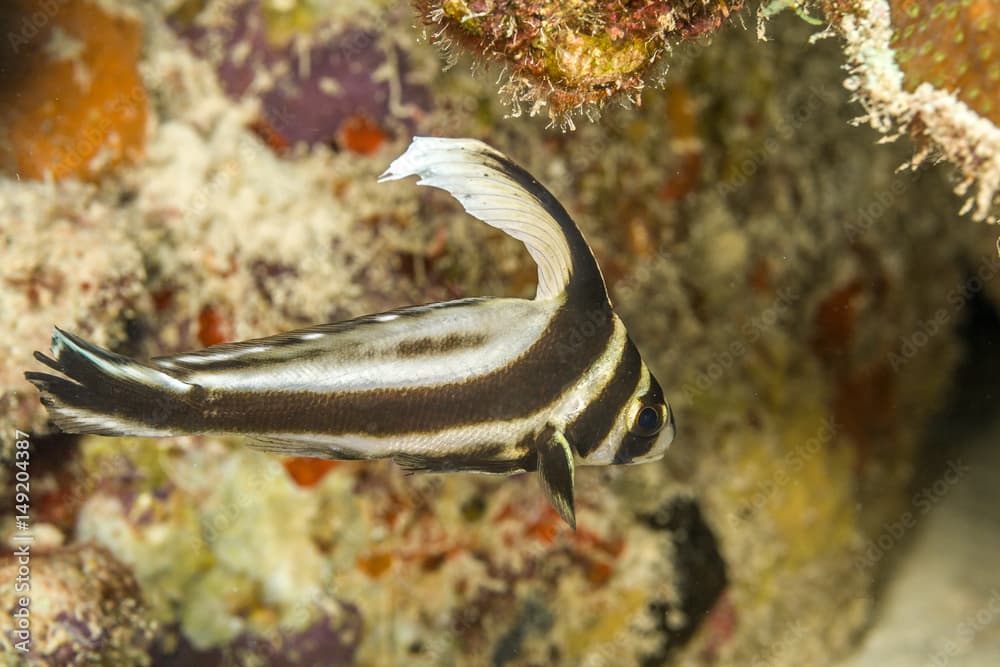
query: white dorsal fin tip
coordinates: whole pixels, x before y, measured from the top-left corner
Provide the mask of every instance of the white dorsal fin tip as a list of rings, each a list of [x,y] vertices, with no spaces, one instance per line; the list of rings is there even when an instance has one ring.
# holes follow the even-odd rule
[[[538,286],[536,298],[552,298],[564,293],[572,273],[572,255],[563,228],[550,211],[543,206],[535,195],[493,163],[514,165],[506,156],[478,140],[428,137],[415,137],[406,151],[392,162],[380,177],[379,182],[404,178],[412,175],[419,176],[417,184],[434,187],[447,191],[473,216],[522,242],[538,266]]]

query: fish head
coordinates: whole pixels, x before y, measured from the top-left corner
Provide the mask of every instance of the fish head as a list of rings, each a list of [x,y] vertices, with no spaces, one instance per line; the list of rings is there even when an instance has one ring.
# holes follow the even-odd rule
[[[613,385],[630,387],[625,393],[615,398],[613,390],[606,393],[605,400],[592,405],[590,409],[602,411],[614,417],[609,429],[602,427],[592,430],[583,426],[584,419],[571,424],[568,433],[571,442],[578,443],[579,465],[622,465],[644,463],[662,458],[673,440],[676,430],[673,413],[659,383],[633,348],[633,353],[638,362],[632,371],[620,373],[609,382]]]
[[[674,439],[676,429],[673,412],[657,380],[643,365],[643,375],[648,377],[648,383],[641,383],[620,414],[620,421],[615,430],[619,435],[617,447],[614,451],[611,463],[617,465],[637,464],[661,459]]]

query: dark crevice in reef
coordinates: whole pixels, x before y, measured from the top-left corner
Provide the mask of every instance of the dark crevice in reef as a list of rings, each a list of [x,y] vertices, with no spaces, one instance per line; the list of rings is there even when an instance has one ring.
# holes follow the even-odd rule
[[[499,640],[494,649],[491,663],[495,667],[503,667],[516,658],[527,635],[532,632],[541,633],[547,633],[553,625],[553,619],[551,614],[540,601],[530,599],[525,602],[518,623],[506,634]],[[558,659],[552,662],[557,663]]]
[[[690,640],[708,613],[714,606],[728,584],[726,569],[714,532],[704,519],[697,500],[689,497],[676,497],[655,513],[640,518],[653,529],[669,532],[674,547],[673,564],[677,579],[675,584],[680,602],[656,601],[650,604],[650,612],[654,617],[658,633],[662,637],[660,648],[643,659],[644,667],[662,665],[674,651]]]
[[[952,461],[962,457],[962,448],[971,439],[965,436],[977,433],[994,421],[1000,413],[1000,315],[994,306],[982,293],[982,286],[971,273],[963,283],[969,287],[959,334],[963,348],[963,360],[955,373],[950,394],[929,427],[922,452],[917,462],[917,472],[914,477],[913,489],[924,488],[938,479]]]
[[[977,430],[995,418],[1000,400],[1000,314],[994,306],[982,293],[982,282],[971,272],[964,283],[970,295],[965,307],[966,313],[959,331],[964,347],[964,358],[956,374],[955,388],[937,424],[945,423],[946,428],[960,427]]]
[[[950,490],[945,484],[956,475],[964,475],[968,466],[979,458],[968,444],[977,442],[975,435],[991,425],[1000,416],[1000,316],[995,307],[982,293],[982,286],[970,272],[963,284],[967,287],[962,318],[958,331],[963,348],[963,359],[952,379],[952,390],[927,428],[922,448],[915,462],[915,472],[906,497],[908,504],[892,524],[882,527],[882,531],[894,536],[894,531],[901,533],[896,548],[889,550],[878,564],[874,593],[877,599],[881,597],[899,563],[909,552],[909,548],[920,534],[922,518]],[[904,530],[898,524],[912,516],[914,530]]]

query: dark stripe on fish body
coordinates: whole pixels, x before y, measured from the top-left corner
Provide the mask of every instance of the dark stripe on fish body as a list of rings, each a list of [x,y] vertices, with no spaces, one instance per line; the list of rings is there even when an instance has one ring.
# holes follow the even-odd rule
[[[595,318],[565,305],[558,310],[541,338],[519,358],[487,374],[437,386],[390,387],[359,391],[234,391],[209,389],[204,411],[185,426],[199,430],[230,430],[246,433],[275,433],[365,434],[376,437],[430,432],[478,423],[523,418],[550,404],[582,375],[607,348],[614,329],[612,313],[609,307],[604,318]],[[595,334],[584,339],[573,356],[567,359],[561,353],[565,339],[587,322]]]
[[[581,457],[587,456],[607,438],[619,416],[618,411],[627,407],[629,399],[635,391],[641,378],[642,361],[640,354],[630,338],[627,337],[622,355],[610,380],[595,399],[591,401],[580,415],[567,426],[567,438],[573,445]]]
[[[459,350],[473,348],[487,343],[488,337],[481,334],[460,334],[454,333],[441,337],[426,337],[402,342],[395,348],[399,357],[406,358],[424,356],[431,354],[443,354]]]

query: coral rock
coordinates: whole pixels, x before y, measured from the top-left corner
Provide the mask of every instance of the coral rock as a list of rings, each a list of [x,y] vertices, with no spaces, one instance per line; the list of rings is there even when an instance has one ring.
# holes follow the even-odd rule
[[[717,30],[729,13],[742,7],[742,0],[731,2],[694,0],[605,2],[598,0],[581,0],[571,3],[549,0],[419,0],[414,4],[429,22],[442,26],[437,40],[445,46],[457,41],[478,56],[503,63],[512,72],[503,92],[516,104],[527,103],[534,113],[538,107],[547,103],[550,118],[571,126],[570,113],[585,106],[600,105],[619,94],[636,101],[653,63],[675,42]]]
[[[0,659],[5,664],[62,665],[67,667],[98,664],[117,665],[149,665],[147,651],[156,627],[146,614],[146,607],[132,573],[105,550],[86,544],[47,554],[31,554],[29,571],[30,593],[16,592],[12,585],[4,586],[0,595],[0,605],[6,610],[15,610],[19,596],[30,596],[30,656],[27,663],[16,663],[15,656],[23,658],[24,653],[17,653],[11,641],[17,641],[10,624],[16,620],[6,612],[0,619]],[[20,571],[17,559],[8,558],[0,563],[0,576],[4,582],[13,582]]]

